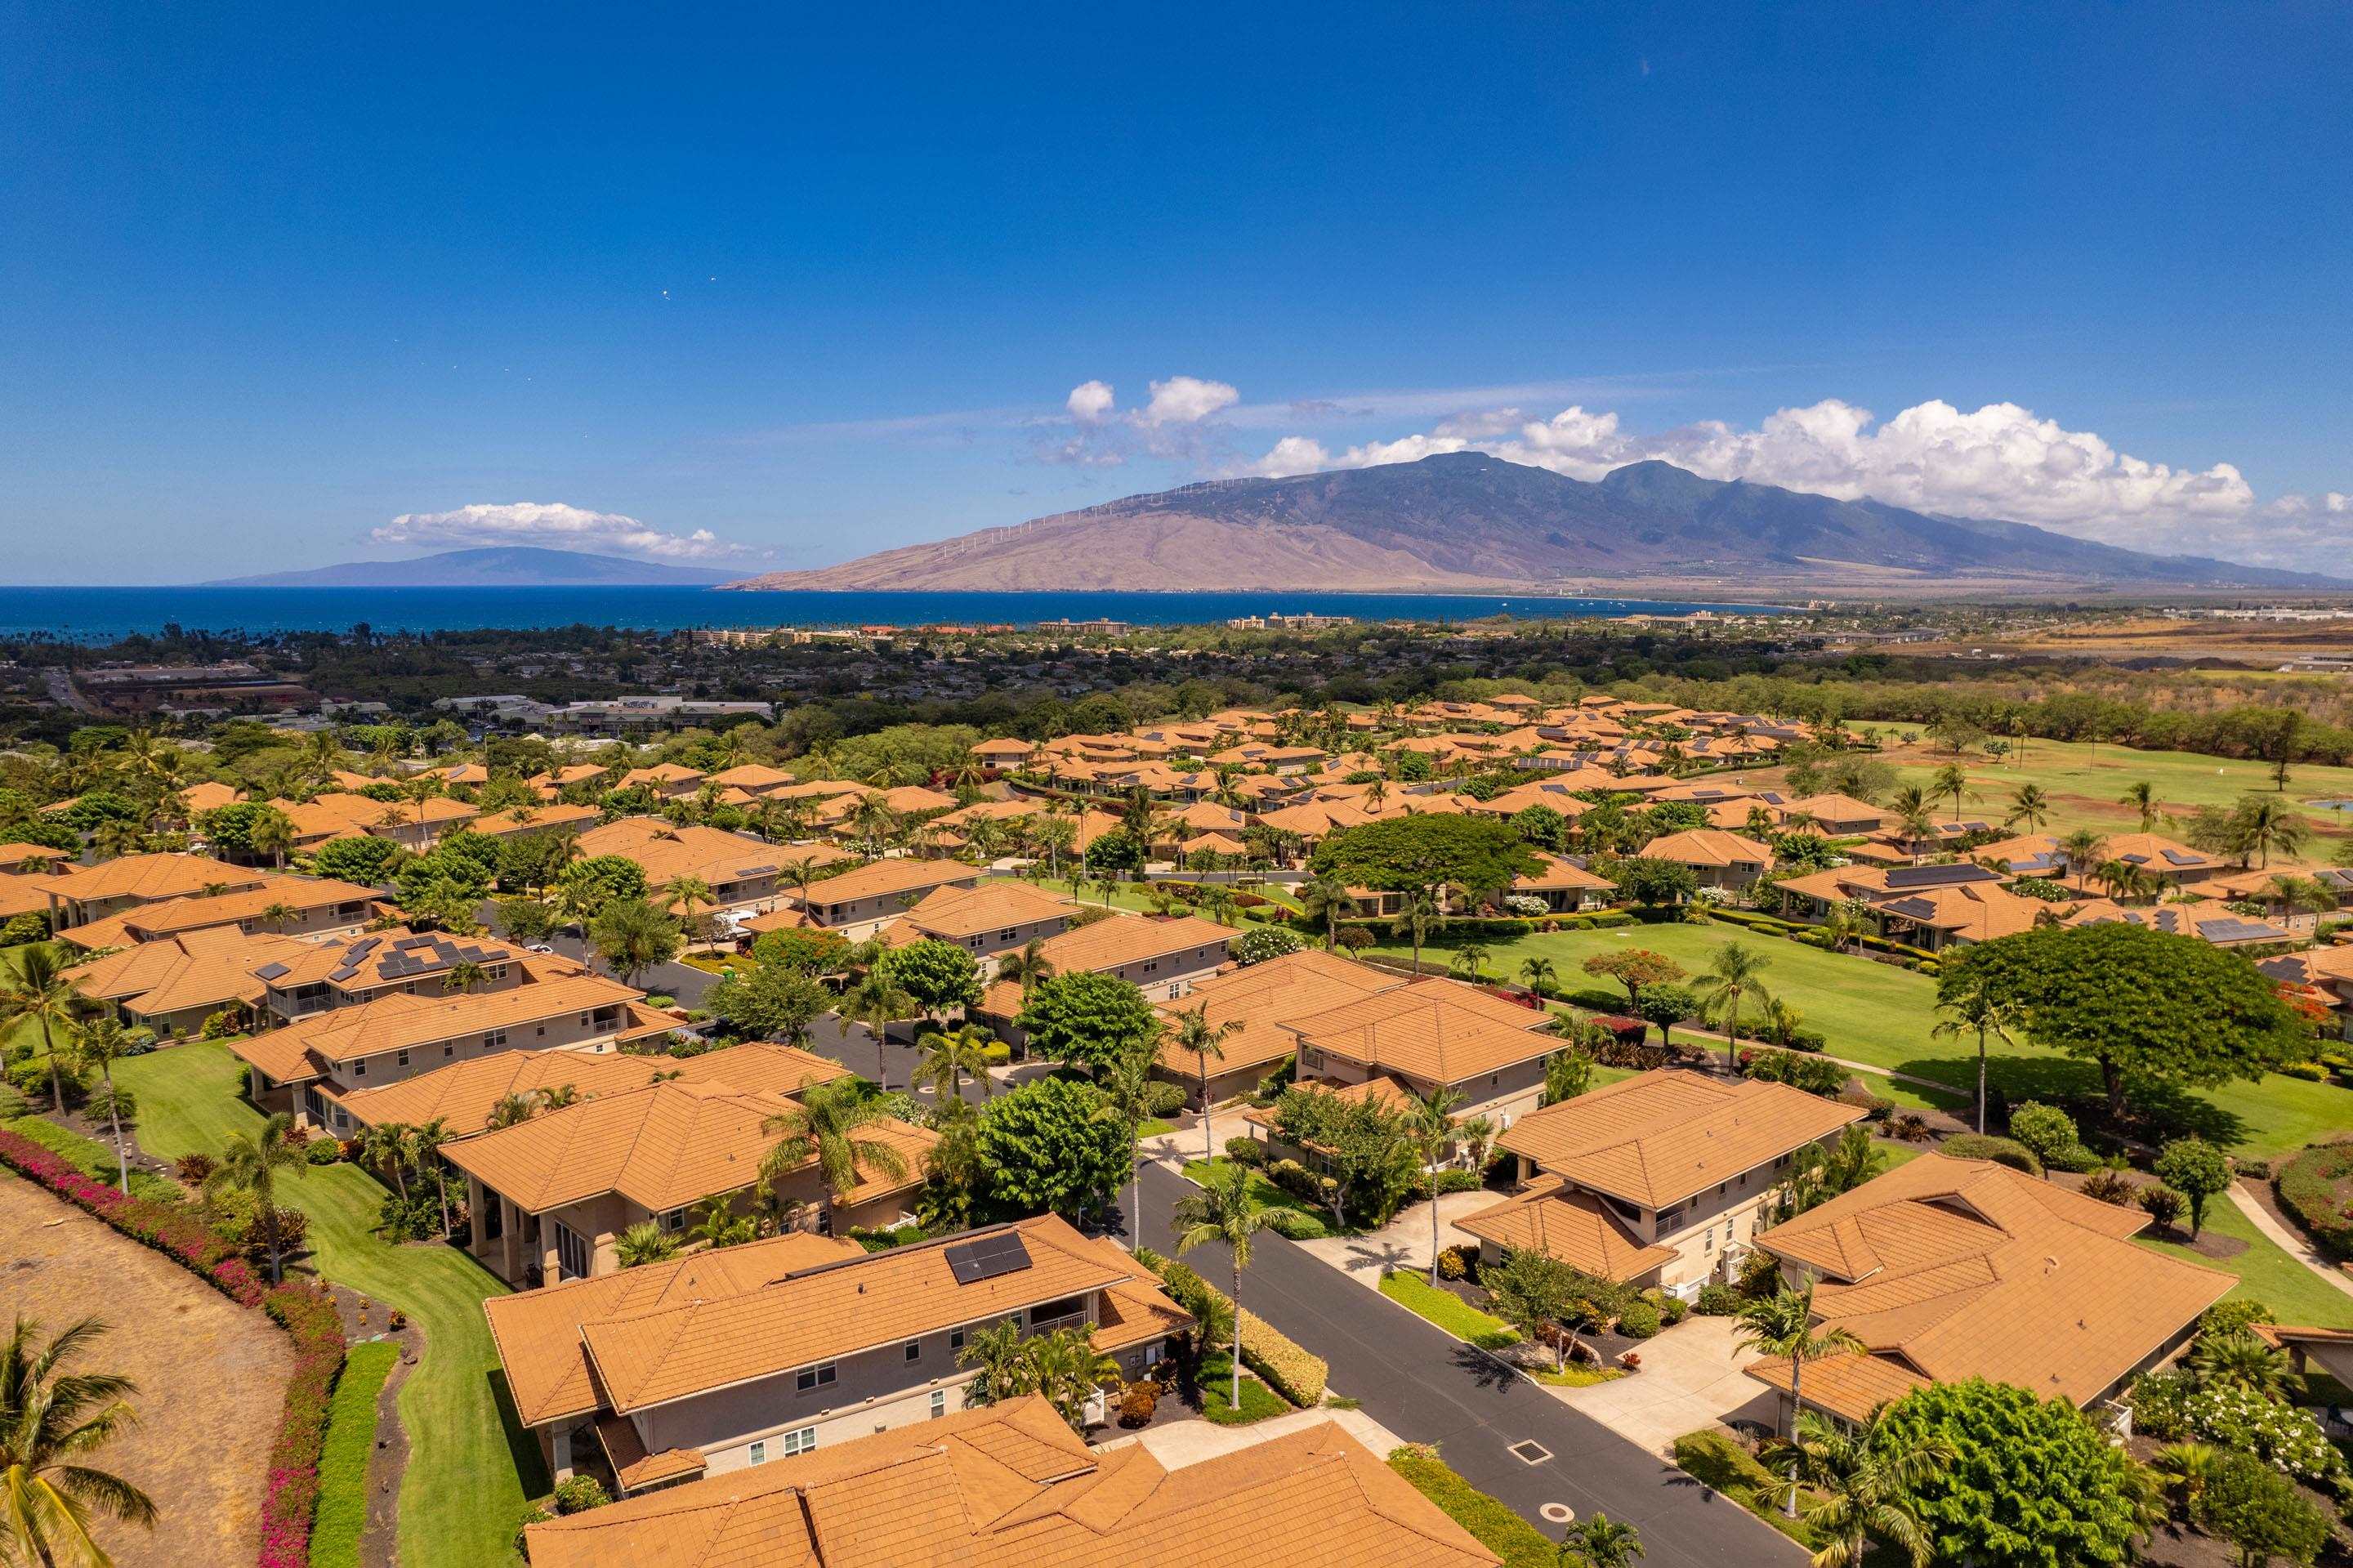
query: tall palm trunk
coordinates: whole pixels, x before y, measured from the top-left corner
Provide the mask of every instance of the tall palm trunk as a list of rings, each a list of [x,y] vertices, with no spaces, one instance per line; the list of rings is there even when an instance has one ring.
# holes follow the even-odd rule
[[[1206,1054],[1202,1058],[1199,1073],[1199,1089],[1205,1137],[1205,1159],[1214,1160],[1216,1153],[1212,1127],[1212,1111],[1208,1082]]]
[[[1794,1443],[1798,1418],[1802,1413],[1801,1382],[1803,1354],[1793,1354],[1791,1361],[1791,1391],[1792,1400],[1791,1430]],[[1799,1461],[1793,1451],[1789,1475],[1789,1490],[1785,1510],[1785,1517],[1795,1519],[1798,1515],[1798,1495],[1799,1484]]]
[[[108,1094],[111,1132],[118,1157],[119,1185],[125,1196],[129,1196],[127,1158],[120,1123],[119,1109],[111,1074],[111,1062],[103,1062],[100,1067]]]
[[[1987,1030],[1980,1026],[1979,1041],[1977,1106],[1977,1131],[1981,1135],[1985,1134],[1987,1126],[1988,1069],[1987,1056],[1988,1049]]]
[[[1238,1253],[1232,1266],[1232,1296],[1234,1318],[1233,1345],[1229,1369],[1230,1374],[1229,1404],[1236,1412],[1240,1411],[1239,1382],[1242,1361],[1241,1343],[1241,1304],[1240,1299],[1241,1270]]]
[[[42,1041],[48,1063],[52,1091],[52,1110],[61,1115],[64,1110],[60,1063],[51,1034],[49,1021],[45,1015],[42,1020]]]
[[[1430,1224],[1432,1246],[1430,1272],[1430,1283],[1434,1289],[1440,1285],[1440,1268],[1439,1262],[1440,1230],[1438,1172],[1434,1167],[1430,1173],[1431,1198]]]

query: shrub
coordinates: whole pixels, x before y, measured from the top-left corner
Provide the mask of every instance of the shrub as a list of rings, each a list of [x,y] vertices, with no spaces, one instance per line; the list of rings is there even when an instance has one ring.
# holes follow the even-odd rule
[[[2267,1563],[2279,1556],[2299,1563],[2309,1563],[2329,1542],[2331,1520],[2279,1474],[2244,1455],[2221,1455],[2205,1481],[2191,1511],[2201,1528],[2239,1546],[2244,1561]]]
[[[1446,1194],[1477,1190],[1483,1182],[1480,1172],[1461,1170],[1446,1170],[1435,1173],[1435,1187],[1438,1194]]]
[[[256,1297],[268,1315],[290,1335],[296,1351],[295,1370],[287,1386],[279,1435],[273,1446],[269,1468],[257,1568],[306,1568],[319,1492],[319,1470],[332,1391],[343,1365],[344,1344],[341,1325],[332,1297],[312,1287],[285,1284]]]
[[[1288,929],[1271,926],[1260,926],[1242,933],[1228,945],[1237,963],[1243,966],[1252,965],[1298,951],[1305,945],[1301,938]]]
[[[1170,1082],[1155,1080],[1147,1088],[1144,1101],[1148,1114],[1156,1118],[1167,1118],[1184,1109],[1186,1096],[1182,1086]]]
[[[1282,1209],[1270,1215],[1268,1227],[1287,1240],[1299,1241],[1321,1239],[1331,1234],[1327,1224],[1318,1216],[1298,1210]]]
[[[2144,1374],[2131,1387],[2135,1429],[2160,1441],[2195,1438],[2251,1454],[2281,1470],[2307,1481],[2319,1482],[2345,1473],[2346,1462],[2309,1414],[2244,1386],[2218,1384],[2201,1388],[2185,1371]]]
[[[1704,1286],[1698,1293],[1694,1309],[1703,1316],[1730,1316],[1737,1311],[1742,1300],[1737,1292],[1728,1285],[1713,1282]]]
[[[174,1163],[175,1173],[181,1181],[192,1186],[200,1185],[211,1173],[217,1164],[213,1156],[201,1152],[194,1152],[179,1157]]]
[[[1965,1133],[1946,1139],[1938,1152],[1955,1158],[1987,1160],[2033,1175],[2042,1174],[2042,1165],[2031,1150],[2011,1139],[1970,1133]]]
[[[1475,1277],[1479,1266],[1480,1248],[1475,1245],[1460,1245],[1441,1249],[1438,1255],[1438,1271],[1441,1279],[1459,1280]]]
[[[2316,1146],[2300,1152],[2280,1168],[2273,1184],[2281,1203],[2293,1214],[2320,1249],[2337,1258],[2353,1258],[2353,1217],[2348,1217],[2337,1194],[2337,1182],[2353,1173],[2353,1143]]]
[[[1118,1404],[1118,1420],[1123,1426],[1136,1427],[1147,1425],[1155,1414],[1158,1391],[1157,1384],[1149,1381],[1140,1381],[1129,1384],[1123,1390]]]
[[[2034,1101],[2023,1101],[2012,1106],[2008,1120],[2009,1136],[2031,1150],[2048,1168],[2064,1169],[2057,1158],[2081,1140],[2074,1121],[2064,1110]]]
[[[1011,1059],[1011,1047],[1009,1044],[1000,1041],[989,1043],[983,1048],[983,1059],[989,1066],[999,1066],[1008,1065]]]
[[[2178,1224],[2186,1208],[2186,1203],[2179,1193],[2161,1185],[2142,1187],[2136,1197],[2139,1204],[2158,1228],[2170,1230]]]
[[[304,1154],[307,1162],[313,1166],[325,1166],[336,1163],[343,1158],[342,1145],[332,1138],[312,1139],[305,1146]]]
[[[1663,1326],[1672,1327],[1684,1320],[1691,1311],[1690,1306],[1679,1297],[1668,1295],[1658,1304]]]
[[[2104,1202],[2125,1207],[2137,1206],[2137,1187],[2118,1171],[2104,1169],[2095,1171],[2085,1181],[2081,1189],[2084,1195]]]
[[[1261,1166],[1265,1160],[1265,1148],[1260,1141],[1245,1134],[1227,1139],[1224,1146],[1226,1156],[1238,1163],[1251,1166]]]
[[[600,1481],[592,1476],[576,1474],[556,1485],[552,1495],[554,1512],[558,1515],[576,1514],[607,1505],[613,1499]]]
[[[1645,1340],[1658,1333],[1662,1325],[1660,1308],[1649,1302],[1639,1299],[1628,1304],[1620,1314],[1617,1326],[1620,1332],[1631,1339]]]
[[[1328,1365],[1246,1309],[1240,1313],[1243,1363],[1282,1396],[1303,1408],[1322,1403],[1328,1376]],[[1135,1256],[1161,1278],[1170,1293],[1200,1323],[1233,1312],[1231,1301],[1180,1260],[1166,1259],[1144,1248]]]
[[[2271,1309],[2262,1302],[2249,1299],[2238,1299],[2221,1302],[2207,1309],[2198,1320],[2198,1332],[2200,1336],[2246,1332],[2254,1323],[2270,1323],[2277,1321]]]

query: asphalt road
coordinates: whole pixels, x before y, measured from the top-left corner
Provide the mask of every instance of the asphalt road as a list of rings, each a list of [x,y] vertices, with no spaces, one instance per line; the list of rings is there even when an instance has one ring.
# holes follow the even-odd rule
[[[1451,1467],[1557,1539],[1561,1527],[1542,1522],[1545,1504],[1566,1504],[1581,1520],[1599,1511],[1638,1527],[1646,1552],[1641,1568],[1738,1568],[1746,1563],[1797,1564],[1806,1553],[1780,1533],[1493,1361],[1270,1232],[1260,1233],[1242,1285],[1243,1304],[1329,1363],[1334,1389],[1361,1401],[1365,1412],[1406,1441],[1435,1445]],[[1192,1184],[1159,1165],[1146,1165],[1143,1178],[1144,1243],[1165,1253],[1174,1251],[1168,1215]],[[1230,1267],[1222,1248],[1203,1247],[1186,1260],[1223,1288]],[[1531,1440],[1550,1456],[1530,1465],[1510,1450]]]

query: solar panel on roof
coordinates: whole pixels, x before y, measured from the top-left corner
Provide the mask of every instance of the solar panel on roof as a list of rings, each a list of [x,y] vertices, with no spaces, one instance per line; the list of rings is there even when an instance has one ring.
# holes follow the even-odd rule
[[[2216,942],[2268,939],[2274,940],[2284,939],[2286,934],[2265,922],[2242,917],[2219,918],[2200,922],[2198,927],[2200,934],[2209,940]]]
[[[1957,864],[1901,867],[1892,869],[1886,873],[1886,885],[1891,890],[1948,885],[1999,880],[1997,874],[1986,867],[1974,864]]]
[[[944,1252],[957,1285],[968,1285],[1029,1268],[1033,1265],[1020,1234],[1004,1234],[951,1245]]]
[[[340,983],[345,980],[357,972],[357,965],[347,965],[331,972],[328,978],[333,982]]]
[[[256,977],[268,980],[275,980],[290,972],[289,966],[279,963],[271,963],[254,971]]]
[[[2149,857],[2139,854],[2126,854],[2119,857],[2128,863],[2137,864],[2146,863]]]
[[[397,948],[406,949],[431,944],[436,938],[428,935],[414,935],[398,940],[394,946]]]
[[[364,938],[354,943],[346,956],[355,959],[366,956],[381,944],[383,938],[372,936]]]
[[[2195,865],[2202,863],[2203,857],[2197,854],[2168,849],[2160,852],[2165,860],[2177,866],[2185,866]]]

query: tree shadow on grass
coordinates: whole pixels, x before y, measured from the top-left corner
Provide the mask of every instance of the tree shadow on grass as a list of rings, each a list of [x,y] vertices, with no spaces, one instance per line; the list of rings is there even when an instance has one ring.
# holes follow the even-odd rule
[[[2154,1145],[2185,1136],[2197,1136],[2227,1150],[2245,1141],[2256,1130],[2244,1118],[2215,1101],[2177,1086],[2143,1079],[2127,1082],[2126,1116],[2121,1126],[2109,1122],[2102,1080],[2094,1064],[2068,1057],[1992,1054],[1989,1056],[1989,1081],[1997,1124],[2006,1107],[2030,1100],[2065,1107],[2087,1134],[2102,1132]],[[1976,1065],[1973,1054],[1966,1058],[1930,1058],[1904,1062],[1894,1070],[1949,1085],[1975,1098]]]
[[[493,1370],[485,1374],[524,1496],[534,1499],[548,1493],[553,1484],[537,1438],[521,1421],[503,1370]]]

